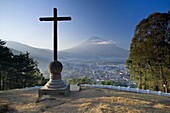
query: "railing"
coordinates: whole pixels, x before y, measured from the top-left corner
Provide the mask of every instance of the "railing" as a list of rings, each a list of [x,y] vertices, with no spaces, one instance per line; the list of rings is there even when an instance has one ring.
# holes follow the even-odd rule
[[[91,84],[93,85],[87,84],[81,84],[81,86],[89,87],[96,88],[103,88],[117,90],[124,91],[133,92],[140,93],[151,94],[155,95],[166,96],[170,97],[170,93],[165,93],[160,91],[156,92],[158,91],[144,90],[137,88],[123,87],[118,86],[106,85],[99,85]]]
[[[19,89],[12,89],[15,90],[24,90],[28,91],[29,90],[39,89],[43,86],[36,86],[32,87],[28,87]]]
[[[118,86],[106,85],[99,85],[91,84],[93,85],[87,84],[81,84],[81,86],[89,87],[96,88],[101,88],[110,89],[123,91],[132,92],[140,93],[149,94],[158,95],[162,96],[166,96],[170,97],[170,93],[165,93],[160,91],[156,92],[158,91],[144,90],[137,88],[123,87]],[[19,89],[12,89],[15,90],[27,90],[25,91],[31,90],[38,89],[42,87],[43,86],[34,86],[36,87],[31,87]],[[6,91],[13,91],[11,90],[3,90]],[[2,91],[0,91],[0,92],[4,92]]]
[[[6,92],[19,91],[28,91],[36,89],[39,89],[43,86],[33,86],[35,87],[30,87],[20,88],[14,89],[4,90],[0,90],[0,93]]]

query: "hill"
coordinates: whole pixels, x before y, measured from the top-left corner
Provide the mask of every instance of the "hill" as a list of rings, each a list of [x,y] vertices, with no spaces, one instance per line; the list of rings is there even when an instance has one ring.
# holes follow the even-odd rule
[[[11,41],[7,41],[6,46],[12,49],[13,53],[16,54],[19,52],[16,53],[16,51],[18,51],[22,53],[24,53],[29,52],[31,57],[38,61],[39,62],[39,66],[43,71],[46,67],[47,68],[48,63],[52,60],[52,51],[50,50],[36,48],[29,46],[28,45],[17,42]]]
[[[77,62],[82,61],[97,61],[110,62],[114,62],[125,63],[129,53],[129,51],[116,46],[112,43],[103,39],[97,37],[93,37],[89,39],[75,47],[65,50],[59,51],[59,59],[61,62],[66,61],[66,62],[75,61]],[[31,57],[38,61],[38,66],[46,79],[49,75],[47,69],[48,64],[51,62],[53,57],[51,56],[53,55],[52,50],[47,49],[43,49],[32,47],[28,45],[17,42],[11,41],[7,41],[6,46],[10,48],[14,54],[17,54],[29,52]]]
[[[116,46],[112,42],[102,39],[98,37],[94,37],[90,38],[84,42],[72,48],[60,51],[59,52],[59,59],[62,60],[80,59],[85,60],[104,60],[108,59],[112,61],[117,60],[115,61],[120,60],[123,62],[126,60],[129,54],[129,51]],[[31,56],[37,60],[40,64],[41,69],[42,68],[47,68],[42,66],[47,65],[47,61],[49,63],[52,59],[52,51],[48,49],[41,49],[32,47],[25,44],[20,43],[11,41],[8,41],[6,45],[14,50],[16,50],[24,53],[27,51],[29,52]]]
[[[41,112],[48,113],[115,113],[113,112],[120,113],[163,113],[169,113],[170,109],[170,98],[155,95],[139,94],[138,93],[122,92],[113,90],[105,89],[95,89],[83,87],[81,91],[79,92],[72,92],[66,97],[62,96],[50,97],[47,96],[41,99],[41,101],[37,103],[35,102],[37,98],[37,93],[38,93],[37,89],[29,90],[18,90],[0,91],[0,99],[1,97],[0,104],[0,112],[7,110],[8,112],[19,113],[43,113]]]
[[[65,50],[63,50],[63,52],[72,53],[70,54],[75,54],[75,56],[84,58],[88,58],[89,60],[89,58],[94,60],[95,59],[109,59],[107,58],[114,59],[126,59],[128,57],[129,51],[116,46],[115,44],[114,44],[110,41],[105,40],[98,37],[93,37],[80,44],[72,48]]]
[[[38,66],[45,77],[48,77],[47,68],[47,67],[50,61],[51,63],[52,59],[52,51],[47,49],[41,49],[29,46],[28,45],[17,42],[11,41],[7,41],[6,46],[10,48],[14,54],[17,54],[29,52],[31,57],[35,59],[37,62],[38,60]]]

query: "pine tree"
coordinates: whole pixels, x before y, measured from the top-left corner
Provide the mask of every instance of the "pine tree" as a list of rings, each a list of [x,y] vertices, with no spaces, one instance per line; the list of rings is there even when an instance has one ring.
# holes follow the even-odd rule
[[[44,78],[42,74],[38,68],[38,62],[37,62],[32,58],[30,57],[28,52],[25,53],[27,54],[13,55],[9,48],[4,46],[5,44],[5,42],[0,40],[0,90],[4,90],[18,88],[30,87],[32,86],[41,85],[43,84],[45,79]]]
[[[15,87],[19,87],[21,88],[33,86],[38,85],[43,78],[42,73],[40,73],[40,71],[37,66],[37,62],[35,61],[34,60],[34,59],[29,57],[29,53],[27,51],[26,54],[15,55],[13,58],[13,67],[15,67],[15,73],[14,71],[15,75],[16,84],[17,86]]]
[[[9,80],[10,76],[9,78],[11,68],[11,64],[10,62],[13,56],[13,55],[9,48],[8,48],[4,46],[5,44],[5,42],[0,39],[0,90],[8,89],[9,86],[8,85],[10,81]]]

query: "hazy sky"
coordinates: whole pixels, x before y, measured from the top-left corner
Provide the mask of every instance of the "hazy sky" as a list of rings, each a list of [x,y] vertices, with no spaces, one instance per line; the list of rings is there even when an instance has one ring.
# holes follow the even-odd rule
[[[73,21],[65,22],[59,22],[58,26],[59,48],[60,50],[72,47],[78,44],[91,37],[96,36],[100,37],[106,40],[111,40],[121,47],[129,50],[130,43],[133,36],[134,30],[136,25],[144,18],[146,18],[151,14],[155,12],[168,12],[170,9],[170,0],[0,0],[0,39],[7,41],[15,41],[30,45],[35,47],[52,49],[53,26],[52,22],[40,22],[38,17],[52,16],[54,7],[58,8],[58,16],[71,16]]]

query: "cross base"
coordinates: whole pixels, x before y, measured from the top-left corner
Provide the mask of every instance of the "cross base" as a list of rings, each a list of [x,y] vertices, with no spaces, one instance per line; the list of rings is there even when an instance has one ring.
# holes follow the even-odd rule
[[[38,98],[37,103],[40,100],[43,95],[45,95],[54,96],[54,97],[58,95],[68,95],[70,91],[70,84],[68,84],[61,80],[61,72],[63,67],[61,62],[57,61],[54,61],[50,62],[50,63],[48,67],[50,74],[50,79],[42,88],[38,90]]]
[[[38,97],[39,99],[38,100],[44,95],[56,96],[59,95],[68,95],[70,91],[70,84],[67,84],[66,87],[62,88],[55,89],[53,88],[49,88],[45,86],[44,86],[40,89],[38,91]]]

